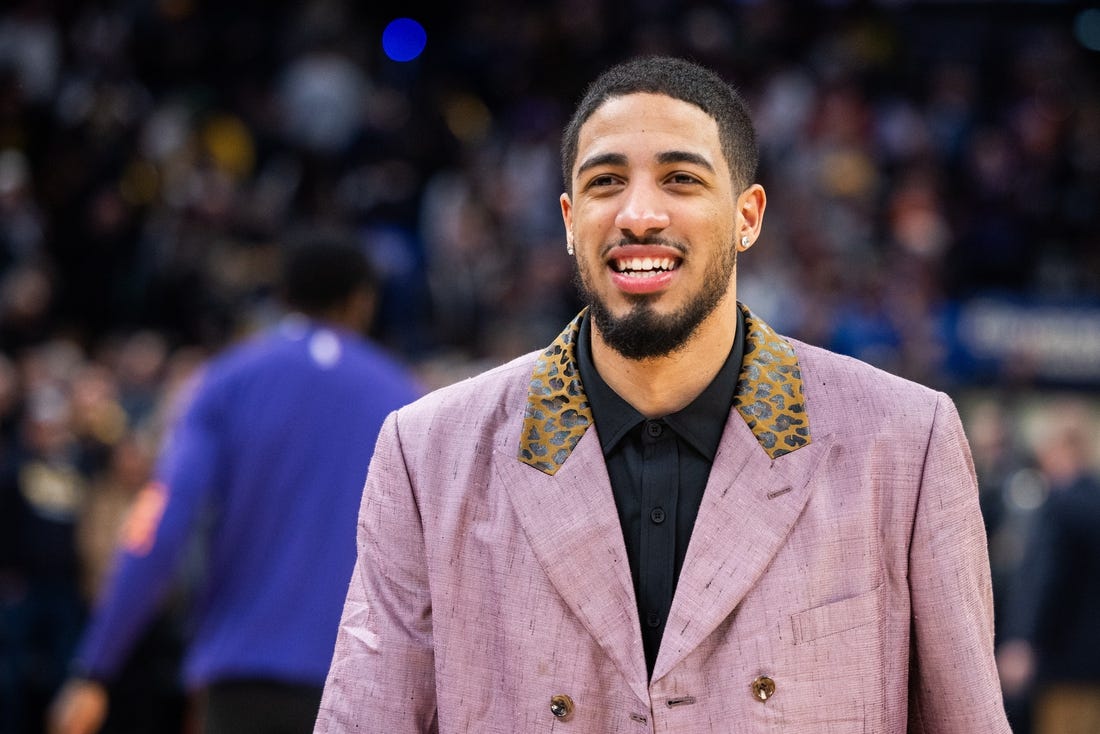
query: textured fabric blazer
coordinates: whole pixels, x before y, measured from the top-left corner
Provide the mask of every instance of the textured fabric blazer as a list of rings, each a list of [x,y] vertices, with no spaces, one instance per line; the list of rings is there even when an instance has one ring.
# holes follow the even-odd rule
[[[967,734],[1008,732],[992,653],[993,621],[987,553],[972,462],[957,412],[948,397],[848,358],[781,337],[746,310],[746,347],[739,385],[697,518],[652,676],[647,677],[638,615],[624,542],[601,447],[573,356],[579,317],[546,349],[438,391],[388,417],[369,469],[359,520],[358,553],[315,732],[582,733],[708,732],[810,734],[932,732]]]

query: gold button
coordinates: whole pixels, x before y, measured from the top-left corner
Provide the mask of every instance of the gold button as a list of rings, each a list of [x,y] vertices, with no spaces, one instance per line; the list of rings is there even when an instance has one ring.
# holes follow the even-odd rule
[[[560,720],[565,721],[569,720],[572,716],[574,711],[574,703],[570,696],[563,694],[552,695],[550,706],[551,713]]]
[[[753,695],[756,699],[762,702],[766,702],[775,692],[776,686],[774,680],[767,676],[760,676],[753,680],[751,687]]]

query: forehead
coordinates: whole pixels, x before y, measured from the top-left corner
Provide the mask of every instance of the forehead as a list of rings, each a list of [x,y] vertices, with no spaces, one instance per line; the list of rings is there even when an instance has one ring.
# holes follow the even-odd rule
[[[678,150],[693,152],[707,157],[715,167],[726,165],[722,154],[717,122],[705,111],[693,104],[661,94],[635,93],[609,99],[596,109],[580,129],[574,171],[589,157],[611,153],[625,154],[629,159],[651,156],[663,151]]]

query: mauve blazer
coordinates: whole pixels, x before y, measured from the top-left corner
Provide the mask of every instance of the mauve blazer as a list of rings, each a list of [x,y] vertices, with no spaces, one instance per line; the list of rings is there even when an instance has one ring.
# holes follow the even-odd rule
[[[933,732],[968,734],[1008,732],[992,651],[993,622],[987,550],[972,463],[957,411],[947,396],[842,356],[780,336],[745,309],[746,350],[737,393],[706,488],[651,680],[647,676],[632,581],[610,483],[572,352],[580,317],[548,348],[433,393],[389,416],[372,457],[358,523],[358,552],[315,732],[472,732],[476,734],[702,732],[810,734]]]

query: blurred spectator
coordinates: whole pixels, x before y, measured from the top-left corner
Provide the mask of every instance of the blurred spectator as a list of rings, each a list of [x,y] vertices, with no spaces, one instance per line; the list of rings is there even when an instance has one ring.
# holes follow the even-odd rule
[[[2,150],[0,154],[0,270],[16,263],[31,263],[42,257],[45,231],[33,194],[29,163],[23,153],[17,150]]]
[[[1084,402],[1070,398],[1050,406],[1046,423],[1040,427],[1035,453],[1038,469],[1048,488],[1047,498],[1038,512],[1005,620],[1005,638],[998,651],[1005,691],[1015,694],[1028,687],[1035,691],[1032,731],[1036,734],[1083,734],[1100,731],[1100,626],[1096,623],[1100,616],[1100,473],[1094,468],[1097,422]]]
[[[98,499],[86,516],[88,523],[106,525],[93,535],[119,527],[120,551],[104,571],[101,550],[88,542],[89,572],[107,575],[76,659],[77,674],[58,695],[50,730],[58,734],[92,734],[107,719],[109,690],[174,583],[194,541],[199,540],[201,568],[194,596],[182,677],[188,690],[197,694],[205,732],[311,732],[355,555],[354,532],[359,496],[377,431],[390,411],[417,397],[421,389],[398,362],[362,337],[371,316],[378,283],[358,246],[329,240],[303,244],[287,255],[280,293],[291,311],[277,325],[222,354],[200,370],[181,415],[172,423],[151,482],[136,490],[144,472],[139,447],[128,441],[117,443]],[[117,519],[118,493],[135,496],[124,522]]]
[[[996,391],[990,394],[981,394],[965,408],[966,430],[970,443],[980,491],[980,504],[986,528],[989,551],[996,632],[995,649],[1000,651],[1006,634],[1012,596],[1024,556],[1024,544],[1036,510],[1042,503],[1046,491],[1041,476],[1028,465],[1026,450],[1022,444],[1018,423],[1020,412],[1009,396]],[[1030,730],[1030,700],[1025,689],[1004,690],[1005,709],[1015,734],[1028,734]]]
[[[364,127],[367,95],[369,90],[369,82],[360,67],[336,49],[326,49],[323,45],[306,52],[289,62],[280,85],[280,98],[284,131],[290,141],[308,150],[327,156],[337,156],[346,151]]]
[[[25,349],[37,346],[48,341],[54,335],[55,297],[56,283],[47,269],[37,263],[22,263],[6,269],[0,276],[0,345],[6,354],[17,355]]]
[[[0,488],[6,550],[0,560],[0,642],[3,646],[3,672],[0,678],[1,730],[15,732],[36,731],[41,712],[67,672],[69,655],[83,623],[84,604],[79,591],[80,565],[75,536],[78,519],[88,487],[89,466],[73,431],[71,409],[61,386],[49,378],[37,382],[29,392],[15,442],[5,458]]]
[[[1027,521],[1023,516],[1042,501],[1039,494],[1027,501],[1013,495],[1013,482],[1019,480],[1019,473],[1026,469],[1018,442],[1012,409],[1000,395],[985,396],[967,408],[966,430],[971,447],[980,491],[980,500],[990,551],[991,571],[996,619],[1001,620],[1005,611],[1006,596],[1012,581],[1017,575],[1020,561],[1023,554],[1021,545]]]

